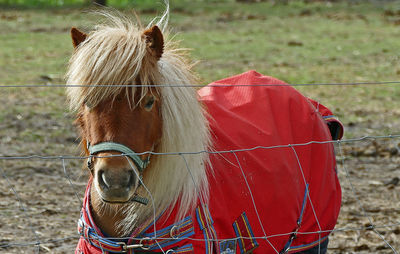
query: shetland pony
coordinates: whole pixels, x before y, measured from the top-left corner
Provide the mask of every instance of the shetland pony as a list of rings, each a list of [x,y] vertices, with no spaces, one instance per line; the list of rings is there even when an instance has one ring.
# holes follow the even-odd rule
[[[337,123],[329,110],[322,105],[308,99],[281,81],[252,71],[216,82],[197,91],[190,85],[199,83],[185,52],[165,34],[166,15],[156,24],[144,28],[122,15],[103,12],[107,21],[86,34],[75,28],[71,29],[74,52],[70,60],[67,75],[67,94],[71,109],[77,113],[76,124],[79,130],[83,154],[88,157],[87,164],[90,174],[78,229],[81,237],[75,253],[277,253],[296,252],[315,248],[320,251],[326,247],[328,235],[334,227],[339,211],[341,193],[335,170],[335,159],[329,130],[325,121]]]

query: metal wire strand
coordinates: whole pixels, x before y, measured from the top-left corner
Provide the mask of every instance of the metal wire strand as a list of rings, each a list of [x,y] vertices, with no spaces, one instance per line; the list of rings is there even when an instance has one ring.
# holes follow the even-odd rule
[[[305,176],[302,165],[301,164],[297,153],[294,147],[292,146],[290,146],[294,154],[298,164],[299,168],[300,169],[304,184],[305,184],[306,188],[308,188],[306,191],[307,197],[308,200],[312,209],[315,220],[316,220],[319,231],[320,233],[322,230],[322,229],[319,222],[318,217],[315,210],[312,200],[311,200],[309,188]],[[321,233],[318,234],[319,237],[318,242],[321,243]],[[320,253],[320,243],[318,246],[318,253]]]
[[[400,81],[376,81],[372,82],[362,82],[324,83],[309,83],[287,84],[236,84],[232,85],[226,84],[208,84],[207,87],[238,87],[242,86],[251,87],[257,87],[280,86],[342,86],[360,86],[383,85],[399,85]],[[23,84],[20,85],[16,84],[11,84],[9,85],[0,85],[0,88],[45,88],[52,87],[50,88],[58,87],[62,88],[73,87],[127,87],[141,87],[144,85],[126,84],[121,85],[115,84],[88,84],[84,85],[76,84]],[[161,85],[146,85],[146,87],[183,87],[200,88],[206,86],[206,84],[183,84],[185,85],[177,84],[165,84]]]
[[[244,149],[240,149],[231,151],[201,151],[193,152],[171,153],[152,153],[166,156],[171,155],[180,155],[185,161],[189,173],[191,173],[184,155],[205,153],[214,154],[232,153],[235,157],[242,172],[244,174],[236,153],[240,152],[257,150],[258,149],[268,149],[291,148],[293,151],[297,159],[299,160],[296,152],[295,147],[316,144],[338,144],[339,148],[339,154],[342,159],[342,167],[346,174],[346,178],[350,185],[352,192],[356,199],[361,209],[370,222],[370,226],[364,227],[350,227],[338,228],[330,230],[323,230],[319,227],[319,231],[305,232],[297,232],[297,234],[320,234],[324,233],[354,231],[361,231],[372,230],[395,254],[399,254],[377,230],[380,228],[392,228],[400,226],[400,222],[386,225],[377,225],[373,224],[371,219],[366,212],[359,198],[356,194],[355,188],[350,178],[349,172],[346,166],[342,148],[342,143],[350,143],[367,140],[390,139],[400,138],[400,134],[395,135],[377,136],[366,136],[358,138],[339,141],[312,141],[304,143],[284,145],[268,146],[260,146]],[[61,159],[64,173],[78,198],[80,200],[79,196],[76,191],[76,187],[73,184],[71,179],[66,170],[65,160],[72,159],[85,159],[88,157],[72,156],[52,156],[28,155],[26,156],[4,156],[0,157],[0,160],[21,159],[39,159],[52,160]],[[79,239],[79,236],[74,236],[55,239],[43,239],[41,242],[30,222],[29,226],[37,241],[18,243],[20,242],[13,242],[1,245],[0,248],[18,247],[35,246],[36,253],[39,253],[41,245],[49,243],[68,241],[72,239]],[[23,204],[22,200],[14,188],[4,171],[0,167],[0,172],[19,202],[19,205],[24,212],[25,217],[29,220],[28,210]],[[294,234],[291,232],[266,236],[265,231],[263,236],[256,236],[253,238],[267,240],[275,237]],[[232,238],[230,239],[209,239],[209,241],[234,240],[238,238]],[[171,239],[169,238],[160,238],[155,235],[154,240]],[[206,239],[197,239],[187,238],[194,241],[206,241]],[[304,181],[304,176],[301,165],[298,160],[299,165]],[[152,198],[150,191],[143,185],[146,190]],[[155,222],[155,211],[153,211],[153,218]],[[247,186],[248,184],[245,175],[244,176]],[[152,199],[153,207],[154,210],[154,202]],[[154,232],[156,232],[156,228],[154,226]],[[121,157],[126,155],[117,155]],[[250,193],[251,195],[251,189],[249,189]],[[134,166],[130,163],[131,167]],[[253,201],[254,206],[256,207]]]
[[[232,153],[235,157],[242,174],[243,179],[244,177],[245,182],[250,194],[253,205],[253,207],[255,211],[260,225],[264,235],[264,237],[268,244],[273,248],[276,253],[280,253],[277,250],[268,239],[266,232],[262,223],[260,217],[251,189],[246,177],[244,173],[243,169],[239,160],[235,152],[232,152]]]
[[[9,187],[18,201],[20,207],[23,212],[24,216],[28,221],[28,226],[31,231],[33,234],[36,240],[35,244],[34,245],[36,246],[35,251],[35,253],[39,253],[40,251],[40,243],[41,245],[40,239],[33,226],[31,222],[30,218],[28,214],[28,210],[24,205],[19,195],[13,186],[11,182],[1,167],[0,168],[0,172],[3,177],[6,181]]]
[[[63,158],[61,158],[63,169],[64,174],[66,177],[68,181],[74,192],[74,193],[80,204],[80,206],[78,208],[79,212],[81,208],[83,203],[76,190],[76,186],[73,183],[68,173],[67,172],[65,163],[65,159]]]
[[[342,159],[342,167],[346,174],[346,178],[351,188],[352,193],[357,202],[360,209],[361,209],[362,213],[368,220],[371,226],[370,228],[377,234],[388,247],[392,249],[393,253],[398,254],[398,253],[390,243],[385,239],[383,235],[378,232],[374,226],[373,222],[371,218],[365,210],[360,199],[358,197],[356,193],[355,187],[350,179],[350,175],[345,163],[344,162],[344,156],[341,145],[341,142],[338,142],[339,152],[340,155]]]
[[[252,151],[260,149],[272,149],[283,148],[298,147],[305,146],[313,144],[326,144],[351,143],[364,141],[368,140],[391,139],[395,139],[400,138],[400,134],[389,134],[391,135],[369,136],[364,136],[362,137],[343,140],[335,140],[313,141],[302,143],[281,145],[265,146],[258,146],[247,148],[232,150],[211,151],[205,150],[200,151],[180,152],[167,152],[163,153],[155,152],[150,152],[150,151],[141,153],[121,154],[110,155],[104,156],[88,156],[52,155],[21,155],[17,156],[13,155],[6,155],[0,156],[0,160],[28,160],[35,159],[52,160],[56,159],[75,160],[77,159],[84,160],[88,159],[89,157],[100,158],[118,157],[135,154],[140,156],[145,154],[160,155],[189,155],[205,153],[212,154],[220,154],[236,152],[241,152]]]
[[[153,227],[154,235],[152,238],[156,243],[159,247],[160,250],[165,254],[164,250],[163,249],[159,243],[157,237],[157,231],[156,224],[157,220],[155,204],[154,199],[152,194],[145,184],[140,176],[139,176],[137,171],[136,171],[134,166],[130,159],[126,156],[125,157],[134,173],[137,178],[139,179],[140,183],[146,191],[150,197],[153,211]]]
[[[192,180],[195,187],[196,192],[199,198],[201,205],[201,209],[203,210],[203,214],[205,214],[207,213],[207,209],[205,203],[205,201],[198,188],[194,179],[194,177],[190,169],[187,161],[184,155],[182,154],[181,153],[180,157],[184,160],[186,168],[191,177]],[[209,220],[207,219],[205,219],[206,225],[207,223],[207,228],[210,228]],[[218,239],[214,239],[210,238],[213,240],[218,241]],[[209,241],[211,239],[205,239],[207,242],[207,240]],[[211,233],[210,235],[213,237]]]

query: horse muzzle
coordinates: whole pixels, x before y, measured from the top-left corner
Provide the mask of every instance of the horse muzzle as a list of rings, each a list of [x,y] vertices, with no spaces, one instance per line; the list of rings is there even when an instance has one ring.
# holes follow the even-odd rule
[[[143,204],[147,204],[148,200],[145,198],[137,196],[135,192],[142,180],[141,179],[143,171],[149,163],[150,155],[144,160],[128,147],[119,143],[111,142],[102,142],[92,146],[88,141],[87,143],[87,148],[90,153],[90,156],[96,156],[95,161],[92,160],[95,158],[89,157],[88,160],[88,166],[94,176],[94,185],[102,200],[109,203],[124,203],[130,201],[134,201]]]
[[[97,177],[95,177],[96,183],[98,186],[98,190],[101,197],[103,201],[113,203],[121,203],[129,201],[136,189],[136,177],[132,169],[126,170],[119,170],[120,172],[115,172],[115,170],[103,170],[101,169],[97,171]]]
[[[104,202],[113,203],[124,203],[130,201],[134,194],[139,184],[138,174],[131,168],[127,165],[120,162],[126,162],[126,159],[122,157],[113,158],[98,158],[94,166],[94,184],[97,191],[99,195]],[[121,165],[117,167],[112,166],[117,159]]]

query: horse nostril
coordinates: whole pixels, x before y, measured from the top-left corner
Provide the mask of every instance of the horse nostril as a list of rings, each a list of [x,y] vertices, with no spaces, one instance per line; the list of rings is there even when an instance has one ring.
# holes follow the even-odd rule
[[[104,190],[121,189],[125,189],[125,188],[129,189],[133,187],[137,184],[137,178],[135,172],[131,170],[112,170],[108,169],[104,170],[105,169],[99,169],[97,172],[97,180],[100,188]]]
[[[128,186],[134,186],[136,183],[136,175],[133,170],[132,171],[128,171],[130,172],[129,177]]]
[[[97,174],[98,176],[98,183],[99,183],[101,187],[105,188],[109,188],[110,187],[109,184],[108,185],[105,177],[105,173],[104,170],[99,170]]]

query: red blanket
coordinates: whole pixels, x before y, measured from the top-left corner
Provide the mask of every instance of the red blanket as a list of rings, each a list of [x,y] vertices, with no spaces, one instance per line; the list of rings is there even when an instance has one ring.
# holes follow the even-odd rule
[[[199,90],[199,98],[208,111],[213,140],[213,150],[218,151],[237,151],[233,152],[210,154],[213,175],[209,175],[210,189],[210,201],[207,207],[202,206],[201,202],[195,212],[179,223],[174,223],[175,207],[170,217],[166,218],[161,217],[157,223],[157,235],[168,239],[157,243],[151,240],[145,242],[152,252],[160,252],[159,245],[166,251],[172,249],[177,253],[247,253],[252,250],[256,253],[275,253],[288,249],[289,253],[310,248],[325,240],[335,225],[339,212],[341,200],[341,191],[336,172],[333,146],[329,143],[319,143],[305,144],[311,141],[331,141],[331,135],[325,120],[337,122],[328,108],[303,96],[293,88],[276,79],[250,71],[245,73],[215,82]],[[136,237],[151,237],[153,233],[151,228]],[[85,249],[86,242],[82,237],[78,248]],[[342,127],[338,124],[339,132],[341,137]],[[262,86],[266,84],[274,84],[279,86]]]

